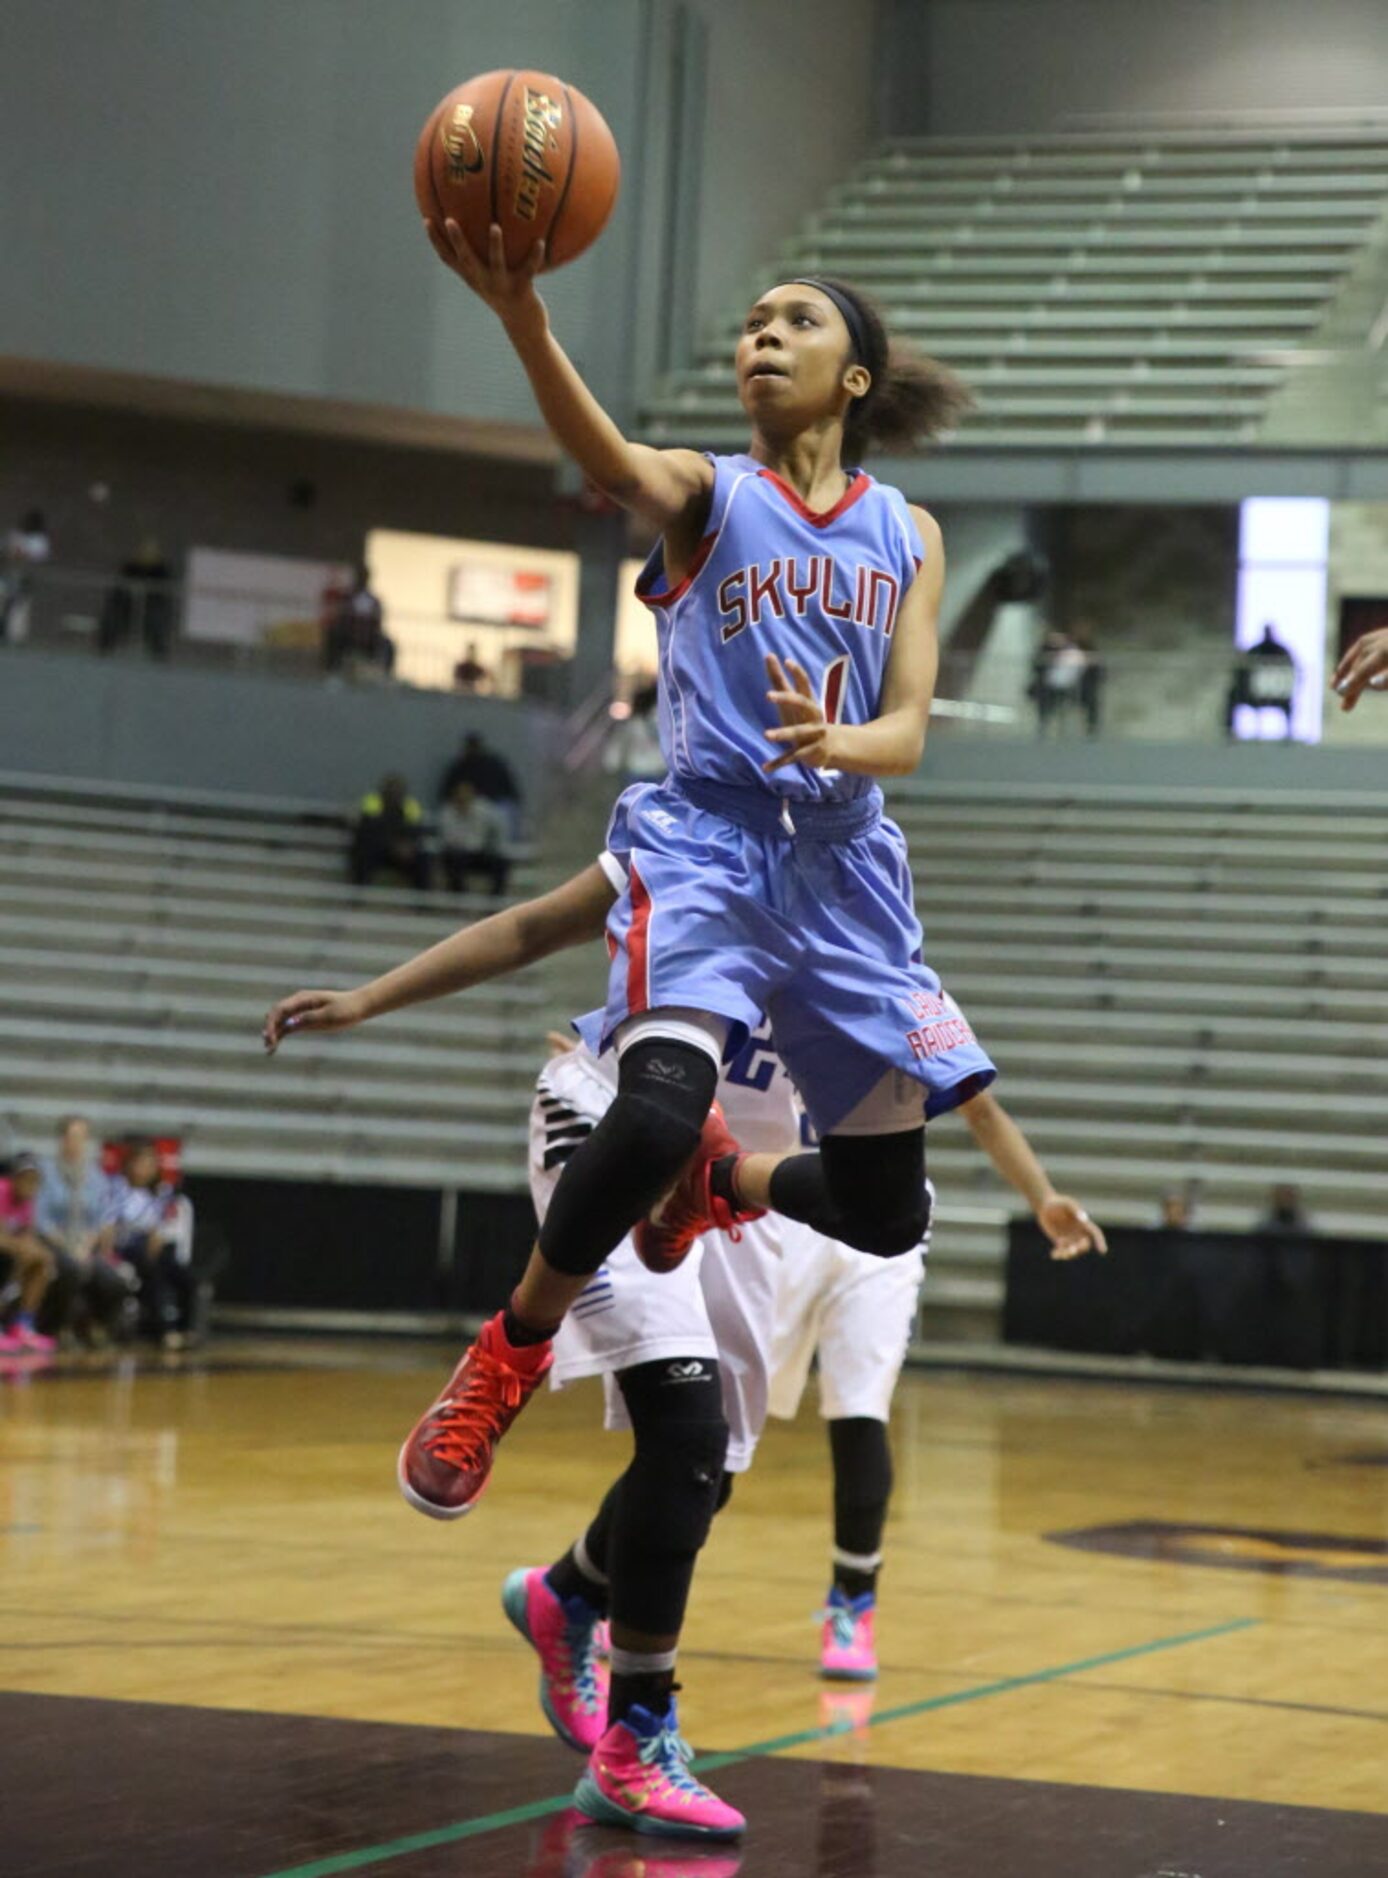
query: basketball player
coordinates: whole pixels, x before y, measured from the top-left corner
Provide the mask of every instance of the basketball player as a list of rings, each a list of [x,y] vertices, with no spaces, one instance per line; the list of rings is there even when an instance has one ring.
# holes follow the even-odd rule
[[[407,1442],[399,1471],[414,1504],[448,1518],[466,1510],[484,1486],[496,1441],[540,1380],[551,1335],[600,1262],[675,1187],[662,1219],[637,1235],[646,1257],[668,1267],[704,1228],[750,1218],[767,1206],[884,1257],[918,1245],[925,1219],[924,1117],[953,1107],[993,1079],[993,1065],[940,999],[938,981],[923,963],[903,838],[883,817],[877,776],[911,772],[921,756],[937,661],[935,619],[944,571],[935,521],[852,466],[867,448],[927,438],[963,408],[963,387],[940,368],[890,350],[878,315],[851,289],[825,279],[783,282],[751,308],[737,351],[739,390],[754,431],[747,455],[721,459],[630,444],[596,403],[553,336],[534,283],[543,247],[519,273],[507,270],[499,228],[481,261],[453,222],[428,230],[438,253],[501,318],[551,431],[596,485],[662,533],[637,589],[657,614],[661,637],[661,733],[670,779],[626,791],[608,836],[628,879],[607,926],[614,956],[599,1046],[618,1048],[619,1097],[559,1180],[534,1259],[507,1307]],[[823,1143],[819,1153],[793,1157],[759,1182],[710,1108],[720,1065],[765,1011]]]

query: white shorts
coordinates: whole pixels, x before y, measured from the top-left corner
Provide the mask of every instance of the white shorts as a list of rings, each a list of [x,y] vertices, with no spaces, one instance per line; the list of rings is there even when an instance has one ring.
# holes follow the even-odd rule
[[[555,1338],[551,1387],[559,1389],[588,1376],[604,1377],[606,1428],[622,1430],[631,1426],[615,1374],[634,1366],[664,1359],[701,1356],[718,1360],[730,1437],[726,1468],[731,1472],[747,1471],[767,1414],[780,1265],[779,1244],[785,1221],[768,1219],[743,1225],[737,1244],[720,1234],[706,1235],[671,1274],[653,1274],[642,1264],[629,1237],[608,1257],[579,1296]],[[542,1221],[563,1167],[560,1156],[574,1148],[606,1110],[613,1090],[584,1052],[553,1059],[546,1069],[531,1112],[530,1183],[537,1215]]]
[[[856,1251],[797,1222],[779,1222],[782,1254],[769,1410],[776,1417],[792,1418],[798,1409],[813,1359],[817,1352],[820,1408],[825,1419],[861,1418],[888,1421],[892,1397],[913,1331],[925,1268],[924,1246],[902,1256],[884,1258]]]

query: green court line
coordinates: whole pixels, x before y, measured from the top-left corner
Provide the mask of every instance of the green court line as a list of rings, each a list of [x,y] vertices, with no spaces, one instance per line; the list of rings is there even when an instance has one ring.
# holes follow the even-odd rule
[[[950,1693],[929,1697],[875,1713],[864,1726],[875,1727],[1051,1681],[1256,1627],[1260,1619],[1239,1619],[1020,1675],[998,1679]],[[329,1878],[417,1852],[462,1841],[561,1812],[572,1804],[572,1792],[560,1795],[267,1874],[265,1878]],[[726,1751],[699,1756],[692,1765],[702,1773],[752,1758],[763,1757],[856,1731],[856,1723],[841,1721]]]

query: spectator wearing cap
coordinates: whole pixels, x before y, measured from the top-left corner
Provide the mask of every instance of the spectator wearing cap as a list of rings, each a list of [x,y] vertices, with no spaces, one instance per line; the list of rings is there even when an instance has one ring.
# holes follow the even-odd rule
[[[39,1237],[35,1225],[35,1205],[42,1179],[37,1158],[30,1154],[18,1155],[6,1176],[0,1178],[0,1255],[9,1261],[11,1275],[3,1293],[13,1293],[8,1320],[0,1330],[0,1353],[51,1352],[56,1343],[36,1329],[36,1318],[54,1276],[54,1257]]]
[[[479,733],[469,732],[465,737],[461,748],[444,773],[438,792],[439,803],[449,801],[460,782],[469,782],[480,797],[501,805],[506,812],[511,833],[518,831],[521,796],[513,771],[503,756],[488,745]]]

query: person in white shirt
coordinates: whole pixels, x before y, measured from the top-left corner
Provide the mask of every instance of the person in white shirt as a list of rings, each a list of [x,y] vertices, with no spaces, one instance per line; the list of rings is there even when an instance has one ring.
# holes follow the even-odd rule
[[[504,848],[509,834],[507,812],[498,804],[479,794],[471,782],[459,781],[440,808],[438,820],[442,864],[450,891],[465,892],[470,878],[480,875],[489,882],[493,896],[504,895],[511,865]]]

